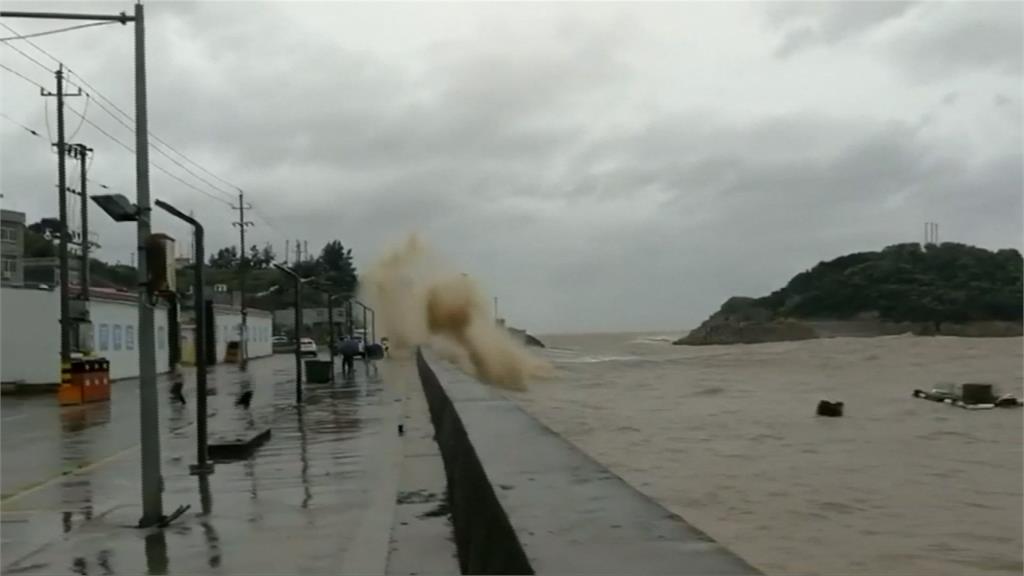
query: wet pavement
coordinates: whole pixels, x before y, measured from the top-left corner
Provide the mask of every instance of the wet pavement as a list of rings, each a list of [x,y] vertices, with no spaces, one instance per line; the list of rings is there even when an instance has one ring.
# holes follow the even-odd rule
[[[160,379],[162,465],[165,514],[185,504],[191,508],[166,529],[134,529],[141,514],[139,435],[137,380],[114,383],[111,402],[60,409],[54,397],[8,397],[2,401],[2,467],[0,471],[2,535],[2,570],[4,574],[148,574],[413,573],[457,572],[450,525],[443,502],[444,476],[415,371],[405,360],[358,364],[354,378],[338,376],[335,384],[305,384],[303,408],[294,406],[294,360],[286,354],[252,361],[245,376],[233,366],[217,366],[209,378],[215,391],[209,398],[210,441],[248,428],[271,427],[273,436],[247,460],[219,463],[210,477],[190,476],[188,467],[195,462],[195,399],[191,373],[186,375],[186,406],[170,402],[170,380]],[[244,390],[254,391],[248,411],[233,404]],[[404,436],[397,433],[399,423],[407,428]]]

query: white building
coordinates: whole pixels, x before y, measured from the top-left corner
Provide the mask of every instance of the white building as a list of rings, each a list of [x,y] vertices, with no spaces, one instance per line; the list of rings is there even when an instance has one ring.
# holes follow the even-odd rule
[[[4,286],[0,290],[0,383],[55,384],[60,382],[59,290],[46,286]],[[135,294],[117,290],[93,288],[90,292],[89,314],[92,326],[92,355],[109,359],[112,379],[137,377],[139,373],[138,356],[139,333],[137,300]],[[168,372],[171,362],[173,338],[177,337],[181,344],[178,348],[186,358],[185,346],[190,346],[191,334],[173,329],[167,305],[161,302],[155,309],[155,347],[158,373]],[[268,312],[250,309],[248,313],[249,338],[248,355],[253,358],[272,354],[272,315]],[[224,360],[228,342],[239,340],[241,317],[237,309],[225,306],[214,306],[216,358],[218,362]]]

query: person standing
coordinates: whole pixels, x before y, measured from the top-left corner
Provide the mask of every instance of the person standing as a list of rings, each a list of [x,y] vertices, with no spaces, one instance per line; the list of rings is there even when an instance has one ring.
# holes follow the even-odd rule
[[[342,371],[343,375],[354,375],[354,358],[359,352],[359,346],[358,342],[350,337],[346,336],[342,341],[340,346],[340,350],[342,357]]]

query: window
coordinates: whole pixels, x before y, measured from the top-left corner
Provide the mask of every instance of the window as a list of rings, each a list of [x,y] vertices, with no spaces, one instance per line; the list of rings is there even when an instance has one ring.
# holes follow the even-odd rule
[[[129,325],[125,327],[125,350],[134,350],[135,340],[134,338],[135,334],[134,330],[134,326]]]
[[[108,351],[110,344],[110,328],[108,324],[104,323],[98,325],[98,335],[97,339],[99,343],[99,351]]]
[[[15,258],[5,257],[2,260],[2,278],[12,278],[16,275],[17,271],[17,261]]]
[[[17,233],[15,228],[9,227],[4,228],[0,228],[0,239],[4,242],[10,242],[12,243],[17,241]]]
[[[113,324],[113,350],[118,351],[122,349],[122,326],[119,324]]]
[[[166,332],[164,326],[159,326],[157,330],[158,349],[163,350],[166,348]]]

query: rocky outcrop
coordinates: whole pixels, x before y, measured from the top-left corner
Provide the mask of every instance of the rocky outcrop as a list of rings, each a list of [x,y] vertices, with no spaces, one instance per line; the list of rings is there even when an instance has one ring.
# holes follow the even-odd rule
[[[744,322],[732,323],[726,322],[709,324],[706,322],[686,336],[672,343],[679,345],[749,344],[769,342],[804,340],[819,338],[817,334],[812,327],[802,322],[780,320],[765,322]]]
[[[756,299],[744,297],[733,297],[726,301],[719,310],[697,328],[673,343],[679,345],[702,345],[756,343],[780,341],[813,339],[819,337],[813,327],[806,323],[782,319],[773,319],[771,311],[758,305]]]
[[[537,347],[544,348],[545,346],[542,341],[530,334],[525,330],[512,327],[507,327],[508,332],[518,341],[529,347]]]
[[[861,314],[857,319],[839,320],[816,319],[812,320],[802,320],[773,318],[771,311],[759,306],[756,299],[742,297],[729,298],[722,308],[697,328],[673,343],[679,345],[745,344],[841,337],[872,337],[905,334],[924,336],[987,337],[1018,337],[1024,335],[1024,324],[1004,321],[982,321],[959,323],[894,322],[882,320],[875,314]]]

